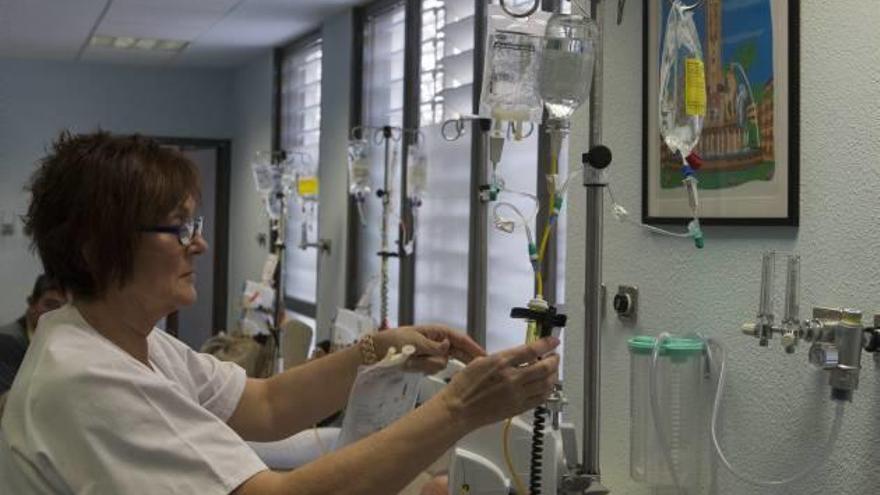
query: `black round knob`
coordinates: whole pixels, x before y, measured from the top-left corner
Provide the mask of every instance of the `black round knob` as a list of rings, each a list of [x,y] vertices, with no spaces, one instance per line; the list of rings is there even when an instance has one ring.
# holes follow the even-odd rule
[[[612,158],[612,154],[610,149],[603,145],[597,145],[592,148],[586,153],[582,154],[582,163],[597,169],[603,169],[610,165]]]
[[[627,294],[616,294],[613,299],[613,307],[618,314],[624,315],[628,315],[631,311],[632,303],[631,297]]]
[[[377,197],[382,198],[386,194],[384,190],[382,189],[377,189],[376,192]]]

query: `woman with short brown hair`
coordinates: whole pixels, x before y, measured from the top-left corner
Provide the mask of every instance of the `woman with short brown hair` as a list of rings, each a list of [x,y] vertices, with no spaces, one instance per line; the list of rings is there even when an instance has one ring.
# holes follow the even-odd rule
[[[489,356],[463,334],[441,327],[409,327],[382,332],[366,339],[363,345],[343,350],[264,380],[248,379],[240,367],[194,351],[154,326],[162,317],[196,301],[194,259],[208,248],[201,234],[203,219],[197,215],[200,185],[194,165],[182,155],[142,136],[80,135],[63,134],[33,176],[26,228],[47,272],[73,293],[72,303],[44,315],[11,390],[0,425],[0,493],[52,493],[347,494],[393,494],[465,434],[478,427],[521,412],[539,404],[552,389],[559,361],[554,354],[536,363],[536,359],[554,349],[558,341],[550,339]],[[392,347],[415,346],[414,371],[433,372],[443,367],[451,355],[471,362],[442,392],[388,428],[288,473],[271,472],[244,442],[284,439],[342,408],[359,366]]]

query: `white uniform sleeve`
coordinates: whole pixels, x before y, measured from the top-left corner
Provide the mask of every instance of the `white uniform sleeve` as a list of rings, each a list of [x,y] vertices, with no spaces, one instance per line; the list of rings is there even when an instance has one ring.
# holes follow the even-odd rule
[[[245,370],[235,363],[222,361],[209,354],[196,352],[184,345],[186,368],[194,384],[200,404],[225,422],[229,419],[235,410],[242,395],[247,379]]]
[[[210,411],[193,402],[181,385],[158,374],[131,369],[128,363],[116,362],[109,366],[91,366],[40,395],[44,400],[31,405],[32,431],[38,432],[42,444],[53,446],[43,454],[73,492],[79,494],[128,494],[132,493],[181,494],[228,494],[253,475],[266,469],[265,465],[238,435],[226,425],[222,416],[236,406],[245,380],[216,366],[201,365],[206,400],[215,410]],[[59,421],[58,411],[64,411],[64,421]]]

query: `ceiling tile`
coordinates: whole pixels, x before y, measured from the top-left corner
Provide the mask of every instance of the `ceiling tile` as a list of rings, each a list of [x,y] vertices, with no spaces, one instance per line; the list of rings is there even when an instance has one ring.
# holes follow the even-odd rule
[[[0,5],[0,56],[39,58],[60,58],[73,59],[89,37],[90,32],[107,3],[107,0],[1,0]]]
[[[192,45],[169,62],[174,65],[238,66],[265,51],[317,28],[321,21],[347,7],[359,4],[364,0],[0,0],[0,57],[12,57],[46,59],[74,59],[82,46],[86,44],[105,7],[109,4],[109,8],[94,33],[102,35],[142,37],[191,41]],[[159,65],[169,63],[167,59],[144,54],[134,57],[127,53],[104,52],[89,46],[83,55],[83,60],[103,60],[121,63],[143,64],[153,60]]]

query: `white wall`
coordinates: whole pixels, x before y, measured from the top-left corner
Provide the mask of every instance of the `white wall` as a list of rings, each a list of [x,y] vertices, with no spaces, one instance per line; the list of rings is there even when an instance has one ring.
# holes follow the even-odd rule
[[[23,189],[38,160],[61,130],[90,131],[99,127],[112,132],[184,137],[231,138],[231,109],[228,103],[232,94],[230,71],[127,67],[80,63],[24,61],[0,59],[0,193],[0,211],[22,215],[26,209],[28,196]],[[28,241],[21,230],[21,223],[17,222],[14,237],[0,237],[0,321],[13,320],[23,312],[26,298],[36,275],[43,270],[38,259],[28,252]]]
[[[348,198],[347,144],[350,125],[350,96],[352,81],[352,11],[348,11],[328,19],[322,27],[323,58],[322,67],[322,106],[320,163],[320,194],[319,229],[320,237],[331,240],[331,252],[320,255],[317,303],[317,318],[316,341],[329,338],[331,322],[337,307],[344,306],[348,279],[346,274]]]
[[[876,192],[880,189],[880,36],[876,29],[880,16],[876,0],[856,0],[841,8],[820,0],[802,1],[801,118],[801,228],[706,228],[706,249],[697,251],[687,242],[662,238],[617,222],[605,211],[604,279],[610,290],[622,283],[638,284],[640,292],[639,324],[634,328],[621,325],[610,310],[602,330],[602,467],[604,480],[614,494],[641,495],[650,492],[629,480],[629,359],[625,340],[637,333],[699,331],[722,340],[729,351],[729,385],[721,437],[733,462],[762,477],[786,477],[817,452],[828,431],[832,409],[826,375],[808,365],[805,345],[793,356],[783,354],[777,339],[770,348],[760,348],[754,338],[741,335],[739,325],[755,317],[758,294],[760,254],[765,249],[796,250],[802,255],[802,317],[815,305],[861,307],[868,316],[880,311],[880,259]],[[638,218],[641,194],[642,2],[629,1],[623,26],[615,25],[616,2],[604,2],[607,18],[604,137],[613,151],[612,178],[617,198]],[[718,487],[711,492],[728,495],[837,493],[849,495],[877,493],[880,485],[875,474],[880,456],[880,374],[869,355],[864,357],[861,386],[847,409],[842,434],[828,464],[806,480],[784,488],[760,489],[741,483],[717,465]],[[582,301],[584,264],[584,188],[576,187],[570,204],[567,265],[569,301]],[[578,418],[582,402],[583,305],[571,303],[566,345],[566,387]],[[573,133],[572,160],[577,160],[587,145],[586,112],[582,110]]]
[[[271,50],[267,50],[264,54],[236,71],[233,77],[233,129],[230,212],[229,267],[229,287],[227,329],[236,328],[241,306],[241,291],[246,280],[259,280],[268,249],[258,245],[257,236],[261,233],[268,234],[268,218],[261,200],[255,188],[250,161],[256,152],[271,149],[272,124],[272,88],[273,58]]]

